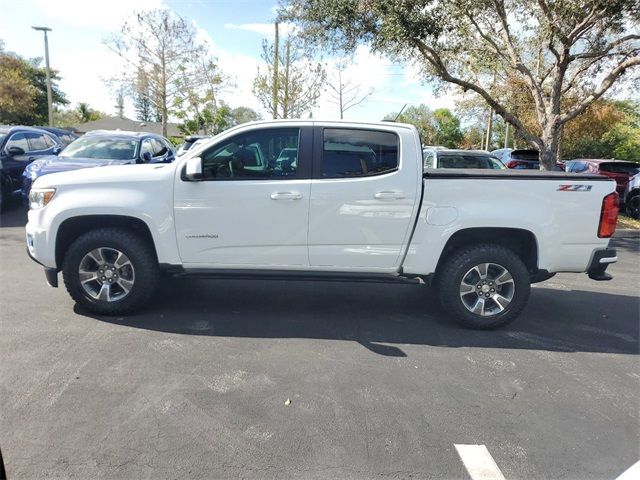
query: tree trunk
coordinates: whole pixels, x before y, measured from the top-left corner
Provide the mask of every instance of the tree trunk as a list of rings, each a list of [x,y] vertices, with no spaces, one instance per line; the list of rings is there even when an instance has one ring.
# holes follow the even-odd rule
[[[550,121],[549,126],[545,129],[541,139],[542,143],[540,150],[540,170],[552,170],[555,168],[558,157],[558,147],[560,143],[560,134],[562,130],[562,126],[558,124],[557,120],[555,121]]]

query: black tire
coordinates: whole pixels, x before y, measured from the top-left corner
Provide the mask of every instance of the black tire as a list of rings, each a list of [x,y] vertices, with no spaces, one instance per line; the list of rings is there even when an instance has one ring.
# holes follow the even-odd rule
[[[530,275],[523,261],[511,250],[502,246],[493,244],[479,244],[464,247],[447,258],[439,270],[436,279],[439,299],[444,310],[463,326],[474,329],[494,329],[505,325],[516,319],[526,305],[530,292]],[[511,302],[505,307],[492,300],[489,301],[493,310],[504,309],[496,313],[485,316],[472,312],[465,304],[461,296],[461,287],[463,279],[468,278],[468,273],[476,266],[487,263],[494,264],[503,268],[511,275],[513,282],[513,287],[500,286],[501,289],[513,288]],[[472,301],[479,292],[474,291],[466,294],[465,299]],[[486,300],[482,298],[483,310]]]
[[[151,245],[140,236],[131,231],[120,228],[103,228],[90,231],[82,235],[72,243],[65,255],[63,265],[63,276],[66,289],[77,304],[92,312],[107,315],[115,315],[129,313],[145,305],[152,297],[156,289],[159,279],[159,271],[157,259]],[[123,298],[111,301],[101,300],[94,298],[86,292],[80,281],[79,267],[86,255],[97,248],[115,249],[125,254],[133,267],[135,274],[133,285]]]
[[[640,194],[639,194],[629,199],[626,206],[626,210],[629,216],[635,219],[640,219]]]

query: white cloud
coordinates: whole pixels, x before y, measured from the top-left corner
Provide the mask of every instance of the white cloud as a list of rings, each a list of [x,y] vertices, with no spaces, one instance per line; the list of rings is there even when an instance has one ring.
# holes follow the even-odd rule
[[[134,11],[138,11],[164,7],[163,0],[111,0],[106,1],[98,0],[31,0],[35,7],[40,11],[51,17],[71,25],[85,27],[97,27],[103,30],[115,30],[119,28],[127,16],[131,15]]]

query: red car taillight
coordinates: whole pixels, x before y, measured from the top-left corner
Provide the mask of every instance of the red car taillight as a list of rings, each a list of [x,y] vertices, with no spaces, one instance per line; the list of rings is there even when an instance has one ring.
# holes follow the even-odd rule
[[[507,162],[506,166],[511,169],[516,168],[521,165],[527,166],[526,162],[519,161],[515,160],[510,160],[512,161]]]
[[[604,197],[602,204],[600,219],[598,230],[598,238],[608,238],[612,236],[615,231],[618,215],[619,198],[618,193],[614,192]]]

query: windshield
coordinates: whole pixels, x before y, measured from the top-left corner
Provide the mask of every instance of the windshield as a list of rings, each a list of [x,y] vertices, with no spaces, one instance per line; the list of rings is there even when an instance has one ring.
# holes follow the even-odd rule
[[[600,170],[605,172],[623,174],[633,175],[640,172],[640,165],[634,163],[613,162],[609,163],[600,163]]]
[[[61,156],[73,158],[86,158],[112,160],[131,160],[136,158],[137,140],[133,139],[111,138],[86,136],[78,139],[67,146]]]

